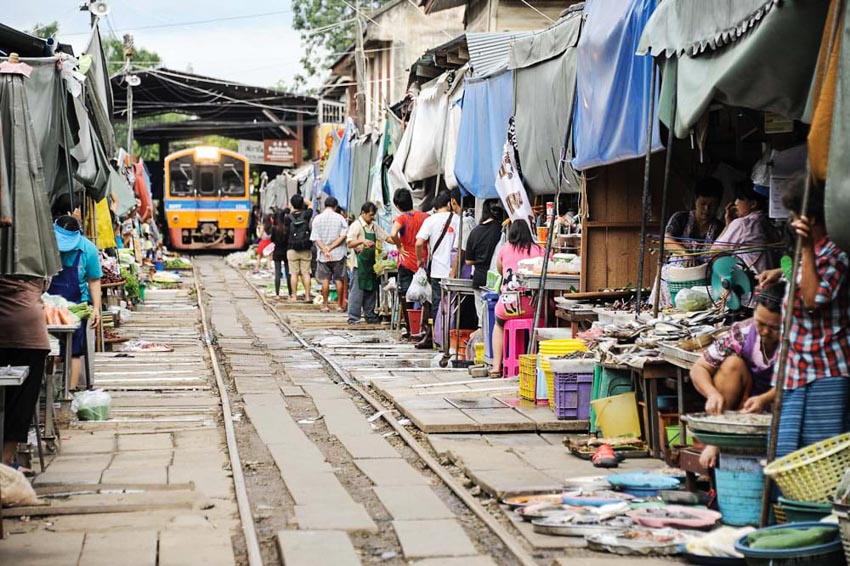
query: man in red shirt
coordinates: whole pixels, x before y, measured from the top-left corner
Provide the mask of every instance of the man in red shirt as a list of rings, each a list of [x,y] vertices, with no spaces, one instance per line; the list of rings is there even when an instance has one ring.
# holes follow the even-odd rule
[[[398,189],[393,196],[393,204],[401,213],[395,220],[391,229],[390,238],[397,245],[399,252],[398,281],[399,296],[402,303],[402,310],[406,327],[403,338],[411,338],[411,328],[408,315],[408,311],[413,305],[407,302],[405,297],[414,275],[417,270],[417,262],[415,245],[417,233],[428,214],[414,209],[411,192],[407,189]]]

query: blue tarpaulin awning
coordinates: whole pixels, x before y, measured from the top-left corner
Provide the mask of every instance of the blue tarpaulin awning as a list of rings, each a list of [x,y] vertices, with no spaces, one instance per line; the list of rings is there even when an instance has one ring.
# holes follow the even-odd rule
[[[582,170],[643,156],[646,151],[646,135],[652,58],[635,54],[645,26],[655,8],[656,0],[588,0],[584,6],[585,22],[578,45],[577,76],[577,91],[573,131],[575,148],[574,169]],[[662,150],[657,119],[653,128],[652,151]]]
[[[454,172],[460,187],[480,199],[499,198],[495,186],[496,173],[500,163],[504,144],[507,138],[508,123],[513,109],[513,72],[507,71],[482,79],[471,79],[466,82],[464,94],[461,104],[463,109],[458,140]]]
[[[355,129],[353,122],[349,118],[342,138],[335,143],[335,154],[331,156],[332,161],[327,177],[322,189],[327,195],[335,197],[343,209],[348,210],[351,183],[352,179],[352,136]]]

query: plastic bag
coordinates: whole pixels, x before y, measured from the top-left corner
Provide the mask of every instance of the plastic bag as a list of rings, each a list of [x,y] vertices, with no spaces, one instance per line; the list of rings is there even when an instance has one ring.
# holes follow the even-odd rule
[[[29,482],[21,472],[3,464],[0,464],[0,497],[1,495],[0,504],[4,507],[8,507],[37,505],[39,502],[37,495]]]
[[[708,292],[704,289],[683,289],[677,293],[675,301],[676,307],[680,310],[687,312],[699,311],[712,308],[712,302]]]
[[[408,302],[417,303],[431,302],[431,286],[427,274],[423,268],[419,268],[414,275],[405,297]]]
[[[76,414],[81,421],[103,421],[108,419],[111,406],[111,396],[106,391],[100,390],[87,390],[75,394],[71,406],[72,411]]]

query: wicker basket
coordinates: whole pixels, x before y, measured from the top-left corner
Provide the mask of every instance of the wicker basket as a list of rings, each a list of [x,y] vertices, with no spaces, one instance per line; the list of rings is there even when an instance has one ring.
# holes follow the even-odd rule
[[[521,399],[536,402],[536,377],[537,355],[523,354],[519,356],[519,392]]]
[[[850,433],[845,433],[798,450],[769,464],[763,471],[776,482],[785,497],[799,501],[827,503],[834,493],[846,469],[850,468]]]

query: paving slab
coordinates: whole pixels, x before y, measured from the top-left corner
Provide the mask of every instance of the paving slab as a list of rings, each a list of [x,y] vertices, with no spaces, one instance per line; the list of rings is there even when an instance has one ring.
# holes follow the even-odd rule
[[[361,504],[349,504],[345,505],[331,504],[312,503],[305,505],[295,505],[295,511],[296,521],[301,529],[308,530],[333,530],[377,532],[379,529]]]
[[[143,450],[165,450],[174,448],[173,439],[171,433],[155,433],[151,434],[118,434],[118,451]]]
[[[384,506],[395,520],[421,520],[454,518],[454,514],[429,486],[379,486],[372,488]]]
[[[490,446],[511,447],[521,447],[546,446],[550,444],[538,434],[534,433],[514,433],[510,434],[484,434],[483,437]]]
[[[508,518],[531,546],[537,549],[552,550],[572,548],[585,548],[587,545],[585,539],[581,537],[552,536],[536,533],[532,524],[529,522],[518,520],[516,516],[510,512],[506,511]]]
[[[134,469],[132,468],[108,469],[104,471],[101,477],[101,483],[124,484],[142,484],[146,483],[163,485],[168,483],[168,473],[167,466],[163,465],[157,466],[145,466],[141,464]]]
[[[481,425],[457,409],[452,408],[446,409],[406,409],[403,404],[398,404],[400,411],[416,425],[422,431],[428,433],[466,433],[477,432],[481,431]]]
[[[300,397],[307,396],[303,388],[299,386],[281,386],[281,391],[285,397]]]
[[[29,566],[78,566],[84,539],[84,533],[57,533],[31,532],[23,534],[11,534],[4,540],[0,541],[0,564],[17,564]]]
[[[119,562],[122,566],[148,566],[157,562],[157,556],[158,534],[156,530],[117,530],[106,533],[87,533],[85,539],[79,564],[89,566],[111,566]]]
[[[337,434],[336,437],[354,459],[383,458],[398,458],[400,455],[390,443],[378,434],[373,433],[369,435],[360,435],[354,436],[346,434]]]
[[[487,556],[467,556],[469,557],[442,558],[418,560],[412,563],[416,566],[497,566],[493,559]]]
[[[393,521],[393,526],[399,539],[404,556],[408,559],[440,557],[467,556],[478,555],[477,550],[459,523],[453,519],[435,520]]]
[[[277,535],[279,550],[285,566],[359,566],[361,562],[347,534],[342,531],[299,531],[290,530],[286,531],[279,531]]]
[[[503,448],[488,446],[481,446],[460,444],[452,447],[448,452],[449,456],[457,465],[465,470],[474,470],[478,471],[491,470],[522,469],[526,469],[530,466],[516,455]]]
[[[333,384],[313,384],[303,386],[304,391],[315,400],[316,399],[350,399],[350,395],[343,387]]]
[[[429,480],[405,460],[400,458],[392,459],[355,459],[354,461],[358,468],[377,486],[401,486],[430,485]]]
[[[167,471],[169,484],[178,484],[192,482],[197,490],[209,498],[226,499],[233,497],[233,483],[231,474],[223,469],[201,468],[197,466],[180,464],[169,466]]]
[[[558,491],[563,488],[563,483],[555,480],[549,476],[529,466],[524,469],[492,470],[480,471],[468,470],[467,473],[474,482],[480,486],[482,490],[492,496],[500,499],[508,496]]]
[[[175,529],[160,532],[158,566],[194,566],[200,564],[207,566],[234,566],[235,562],[231,545],[230,534],[227,530],[205,531]]]
[[[575,464],[576,457],[569,453],[566,447],[562,446],[534,446],[532,447],[516,447],[509,449],[515,454],[524,461],[536,468],[540,470],[567,470]]]
[[[278,385],[276,379],[269,377],[264,377],[238,376],[233,380],[237,391],[241,395],[256,393],[272,393],[278,391]]]

